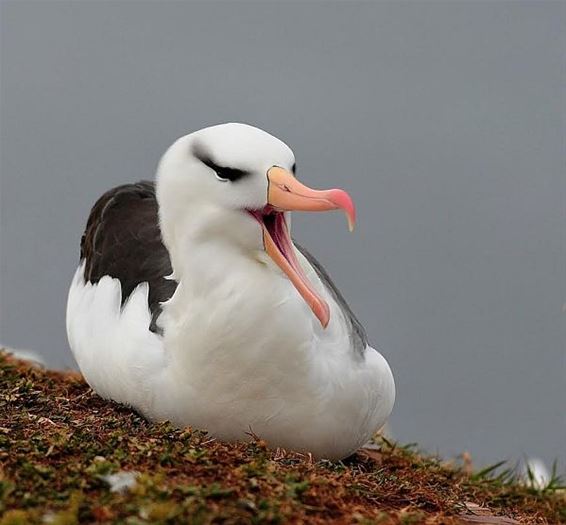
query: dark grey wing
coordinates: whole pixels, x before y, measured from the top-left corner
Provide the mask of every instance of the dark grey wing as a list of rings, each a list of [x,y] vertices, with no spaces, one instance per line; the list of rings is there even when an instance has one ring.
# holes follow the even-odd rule
[[[326,271],[313,255],[311,254],[303,247],[294,240],[293,241],[296,247],[305,257],[313,267],[318,276],[329,291],[341,309],[346,320],[349,325],[349,331],[352,344],[354,351],[362,357],[368,344],[367,336],[363,327],[338,289]]]
[[[169,299],[173,294],[177,286],[177,282],[164,278],[172,273],[169,254],[162,241],[158,218],[158,207],[153,182],[143,181],[134,184],[127,184],[111,189],[99,198],[92,209],[88,219],[86,229],[81,240],[81,260],[85,261],[84,277],[86,282],[96,283],[105,275],[120,279],[123,305],[137,285],[144,282],[149,282],[149,306],[152,316],[150,328],[153,332],[161,333],[156,321],[161,311],[160,303]]]

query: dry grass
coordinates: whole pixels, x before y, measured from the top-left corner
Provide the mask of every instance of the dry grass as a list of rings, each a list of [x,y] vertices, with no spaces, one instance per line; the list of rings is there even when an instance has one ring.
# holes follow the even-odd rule
[[[314,462],[304,455],[268,450],[260,440],[249,444],[229,444],[210,439],[204,432],[174,429],[169,424],[151,424],[132,411],[101,399],[91,391],[78,374],[65,374],[32,368],[0,353],[0,517],[0,525],[38,523],[65,525],[80,523],[195,523],[377,523],[381,524],[532,523],[558,524],[566,521],[566,499],[557,482],[546,490],[537,491],[518,484],[509,477],[494,477],[492,472],[469,474],[455,464],[445,464],[436,459],[420,455],[410,449],[383,441],[374,449],[363,450],[344,462]],[[113,492],[102,476],[121,471],[139,472],[135,485],[122,492]]]

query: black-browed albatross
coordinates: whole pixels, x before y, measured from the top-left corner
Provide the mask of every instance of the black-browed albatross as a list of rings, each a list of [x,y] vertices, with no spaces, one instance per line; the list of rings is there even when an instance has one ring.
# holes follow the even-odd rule
[[[368,345],[365,332],[320,263],[290,239],[290,211],[344,210],[352,229],[356,213],[349,195],[342,190],[313,191],[294,177],[295,157],[286,143],[255,127],[233,123],[209,127],[179,138],[160,159],[155,181],[123,185],[106,192],[92,208],[81,243],[81,260],[70,288],[67,307],[67,330],[71,349],[86,380],[99,395],[132,406],[151,420],[169,420],[178,425],[206,429],[212,436],[227,440],[248,439],[250,434],[259,436],[273,446],[312,453],[317,458],[342,459],[364,444],[386,421],[394,404],[395,390],[391,370],[381,354]]]

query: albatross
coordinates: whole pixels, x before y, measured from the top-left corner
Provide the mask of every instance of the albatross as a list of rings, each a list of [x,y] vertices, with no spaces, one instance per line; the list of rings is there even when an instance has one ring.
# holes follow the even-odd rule
[[[146,181],[118,186],[102,195],[92,208],[81,243],[79,264],[69,290],[66,318],[68,341],[85,380],[102,397],[130,406],[151,421],[169,421],[180,427],[201,428],[220,440],[235,441],[257,436],[272,446],[309,453],[317,458],[338,459],[346,457],[367,442],[386,421],[394,406],[395,388],[391,369],[382,355],[368,344],[365,331],[322,266],[290,237],[290,212],[344,210],[351,230],[355,222],[355,206],[343,189],[313,190],[295,178],[295,157],[289,146],[265,131],[245,124],[231,123],[205,128],[182,137],[171,145],[159,162],[154,183]]]

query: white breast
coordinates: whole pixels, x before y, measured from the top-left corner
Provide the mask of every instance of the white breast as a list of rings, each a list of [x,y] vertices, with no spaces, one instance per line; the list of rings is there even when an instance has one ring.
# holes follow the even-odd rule
[[[83,284],[81,267],[77,272],[69,294],[68,319],[69,340],[80,368],[90,385],[102,396],[132,405],[152,420],[168,419],[180,426],[203,428],[221,439],[248,439],[250,431],[266,440],[273,446],[309,451],[318,457],[339,458],[351,453],[364,443],[384,424],[392,409],[395,392],[392,374],[387,363],[378,352],[369,347],[362,359],[352,351],[347,325],[338,306],[328,292],[322,291],[331,308],[331,321],[325,331],[287,279],[275,271],[269,260],[250,262],[231,253],[229,274],[209,268],[204,281],[191,282],[190,277],[183,278],[172,299],[165,304],[160,322],[164,328],[164,339],[149,331],[150,316],[147,304],[147,285],[140,285],[120,312],[120,286],[117,280],[105,277],[97,285]],[[311,282],[321,290],[322,284],[306,260],[298,254]]]

